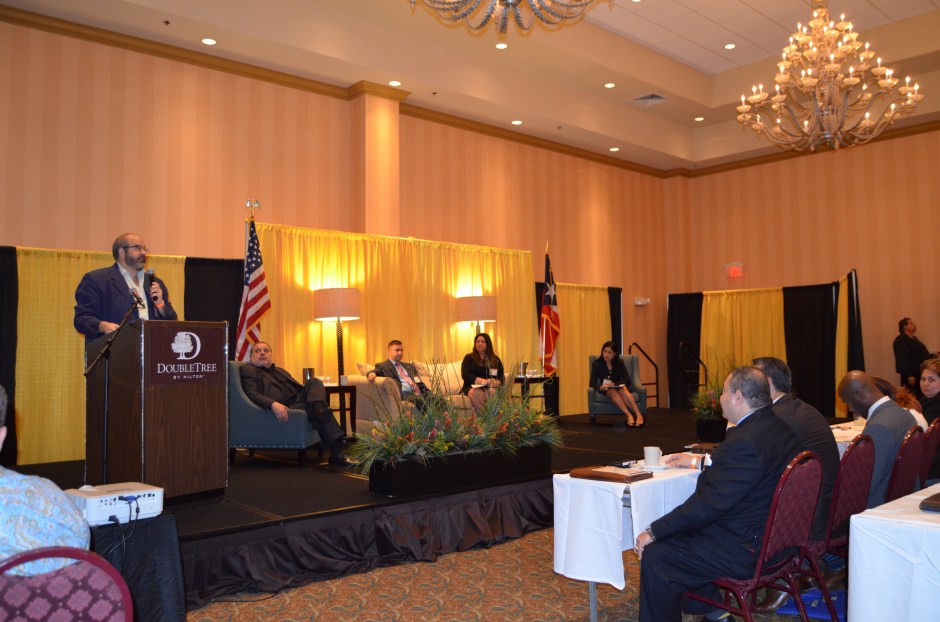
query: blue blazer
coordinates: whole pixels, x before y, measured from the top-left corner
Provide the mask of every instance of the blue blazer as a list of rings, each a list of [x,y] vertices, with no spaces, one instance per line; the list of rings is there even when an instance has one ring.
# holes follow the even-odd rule
[[[116,262],[112,266],[85,273],[75,292],[76,304],[73,324],[76,329],[85,336],[86,342],[103,335],[97,328],[100,321],[119,323],[127,310],[133,303],[133,298],[126,282]],[[168,291],[162,280],[155,278],[162,290],[165,304],[159,316],[151,298],[145,295],[150,319],[177,320],[177,315],[168,298]],[[139,312],[135,308],[130,319],[135,320],[139,318]]]

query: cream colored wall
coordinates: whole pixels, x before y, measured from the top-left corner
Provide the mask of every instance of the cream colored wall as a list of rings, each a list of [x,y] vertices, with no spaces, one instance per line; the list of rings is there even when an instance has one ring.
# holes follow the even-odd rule
[[[907,314],[919,321],[929,347],[940,348],[937,292],[929,283],[936,237],[940,131],[693,179],[662,179],[405,115],[400,120],[400,235],[533,251],[533,273],[541,279],[544,247],[549,242],[557,281],[624,288],[624,341],[637,341],[659,361],[665,379],[666,292],[820,283],[834,280],[853,267],[859,270],[867,359],[870,370],[893,377],[890,345],[897,319]],[[351,160],[365,157],[353,136],[353,102],[81,40],[0,22],[0,71],[7,87],[0,104],[0,244],[104,251],[118,232],[138,230],[159,253],[212,257],[242,257],[244,201],[249,196],[263,201],[260,221],[346,231],[367,230]],[[744,262],[745,278],[729,284],[721,266],[730,261]],[[650,297],[650,307],[633,307],[635,297]]]
[[[933,275],[940,222],[938,203],[940,184],[936,163],[940,162],[940,133],[936,131],[846,150],[824,153],[692,179],[670,179],[665,182],[665,216],[670,228],[664,241],[668,291],[675,292],[802,285],[835,281],[853,268],[858,272],[866,367],[871,372],[897,381],[891,347],[900,317],[911,316],[920,324],[919,335],[932,351],[940,350],[940,295]],[[744,263],[744,278],[731,281],[725,277],[723,265],[734,261]]]
[[[231,258],[244,256],[244,201],[252,196],[264,203],[258,220],[329,229],[352,230],[357,221],[351,209],[349,102],[153,56],[0,22],[0,71],[4,89],[0,109],[0,244],[105,251],[119,232],[138,230],[157,253]]]

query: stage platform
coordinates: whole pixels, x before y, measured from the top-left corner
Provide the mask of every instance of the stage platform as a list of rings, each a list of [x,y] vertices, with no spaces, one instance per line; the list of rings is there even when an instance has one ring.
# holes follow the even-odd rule
[[[252,456],[239,451],[229,473],[229,484],[223,495],[180,503],[168,502],[164,511],[176,518],[188,609],[196,608],[214,598],[243,591],[269,592],[397,563],[433,560],[444,553],[495,544],[553,524],[551,477],[447,495],[388,497],[368,492],[368,478],[351,470],[316,463],[297,468],[294,451],[258,451]],[[563,417],[560,421],[565,446],[552,451],[552,469],[554,473],[615,460],[642,458],[643,446],[656,445],[668,454],[695,440],[695,425],[689,411],[651,408],[644,428],[626,428],[622,417],[598,416],[598,424],[591,427],[587,415]],[[18,470],[48,477],[64,488],[81,485],[82,462],[27,466]]]

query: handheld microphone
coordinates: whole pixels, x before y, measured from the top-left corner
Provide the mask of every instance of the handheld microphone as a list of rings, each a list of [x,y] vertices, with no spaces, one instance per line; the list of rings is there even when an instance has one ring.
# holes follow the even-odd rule
[[[153,269],[148,267],[145,273],[148,278],[148,285],[151,286],[155,281],[155,274]],[[152,294],[152,300],[157,303],[157,296]]]

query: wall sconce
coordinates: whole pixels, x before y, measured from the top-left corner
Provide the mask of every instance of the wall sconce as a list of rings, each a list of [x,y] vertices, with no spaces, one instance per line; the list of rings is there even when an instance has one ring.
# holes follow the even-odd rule
[[[732,262],[724,265],[727,278],[736,279],[743,278],[744,275],[743,264],[742,262]]]
[[[339,371],[338,376],[345,375],[343,345],[343,320],[356,320],[360,318],[360,291],[355,288],[327,288],[313,291],[314,320],[323,322],[336,321],[337,350],[338,366]]]
[[[457,321],[462,322],[467,321],[476,323],[476,334],[482,333],[481,323],[486,322],[496,322],[496,296],[468,296],[456,298],[457,305],[456,310]]]

